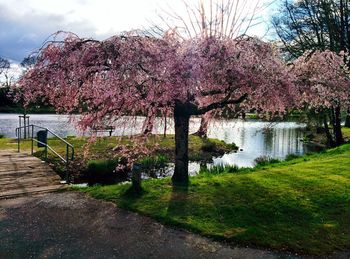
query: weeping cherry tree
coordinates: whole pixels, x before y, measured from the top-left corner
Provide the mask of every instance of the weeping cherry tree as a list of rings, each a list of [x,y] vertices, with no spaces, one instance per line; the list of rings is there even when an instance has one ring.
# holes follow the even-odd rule
[[[54,40],[49,42],[41,49],[34,67],[27,72],[19,82],[24,97],[27,102],[45,98],[57,111],[70,114],[78,112],[81,114],[79,123],[84,129],[102,123],[122,120],[127,116],[135,117],[142,111],[148,119],[157,114],[173,115],[175,128],[175,169],[172,179],[174,184],[188,184],[188,146],[189,124],[191,116],[204,114],[213,110],[219,111],[226,107],[237,106],[253,108],[273,113],[283,112],[292,102],[295,89],[287,69],[274,48],[269,44],[254,38],[242,37],[237,39],[210,37],[200,37],[187,40],[179,39],[174,32],[169,32],[161,38],[143,36],[133,33],[118,35],[103,41],[88,39],[82,39],[73,34],[65,34],[62,40]],[[132,120],[128,119],[123,121],[127,124]],[[150,119],[150,123],[155,121]]]

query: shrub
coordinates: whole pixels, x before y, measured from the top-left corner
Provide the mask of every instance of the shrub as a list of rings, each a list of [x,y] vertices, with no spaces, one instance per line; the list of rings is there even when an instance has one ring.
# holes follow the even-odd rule
[[[222,152],[222,151],[226,152],[230,152],[234,150],[237,150],[238,148],[235,143],[233,143],[229,144],[222,140],[210,139],[203,139],[203,142],[201,146],[201,150],[204,152]]]
[[[126,167],[126,160],[123,158],[119,158],[112,160],[92,160],[88,162],[87,167],[86,176],[89,184],[101,183],[102,184],[109,184],[117,182],[126,180],[128,175],[128,170]],[[117,170],[116,169],[118,165],[124,165],[126,168]]]
[[[232,165],[234,166],[226,166],[226,171],[229,173],[235,173],[239,171],[239,167],[236,165]]]
[[[209,167],[209,168],[205,166],[206,167],[201,167],[200,172],[198,173],[203,174],[211,174],[213,175],[225,173],[235,173],[239,171],[239,167],[236,165],[225,165],[219,164],[221,165],[216,165]]]
[[[279,163],[280,161],[281,160],[268,156],[259,156],[261,157],[257,157],[254,161],[255,166],[265,166],[271,164]]]
[[[141,167],[141,171],[152,177],[156,178],[157,176],[157,172],[161,174],[162,173],[163,173],[169,162],[169,160],[167,156],[163,155],[159,155],[155,156],[147,157],[143,159],[138,161],[139,166]]]
[[[5,136],[2,134],[0,134],[0,139],[4,138]]]
[[[288,161],[293,160],[300,157],[299,155],[295,154],[288,154],[285,159],[285,161]]]
[[[214,152],[216,149],[216,145],[215,143],[208,140],[205,140],[202,145],[201,148],[202,151],[207,152]]]
[[[156,162],[154,161],[156,161],[154,157],[147,157],[139,161],[138,162],[138,163],[141,168],[141,170],[145,170],[146,171],[150,170],[154,167]]]
[[[153,156],[144,158],[143,159],[138,161],[138,163],[142,168],[146,170],[149,169],[156,169],[161,168],[167,166],[167,164],[169,161],[166,155],[157,155],[157,156]]]
[[[213,174],[221,174],[225,172],[225,165],[216,165],[212,166],[210,169],[209,167],[208,173]]]

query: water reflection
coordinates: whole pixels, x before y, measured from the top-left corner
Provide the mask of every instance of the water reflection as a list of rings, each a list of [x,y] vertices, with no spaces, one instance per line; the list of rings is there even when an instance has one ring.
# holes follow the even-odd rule
[[[228,143],[234,143],[243,150],[236,153],[230,153],[218,158],[213,158],[213,164],[226,164],[242,166],[252,166],[256,157],[263,156],[269,156],[282,159],[289,154],[303,154],[310,151],[299,139],[303,138],[305,125],[292,122],[285,122],[271,123],[252,120],[243,121],[235,118],[235,120],[216,120],[211,123],[209,129],[209,137],[223,140]],[[30,123],[49,128],[56,133],[62,136],[75,135],[89,135],[89,132],[85,132],[77,131],[69,117],[64,115],[30,115]],[[139,117],[133,119],[126,117],[123,119],[129,122],[128,127],[125,127],[125,122],[120,122],[115,125],[116,129],[113,135],[117,135],[136,134],[140,132],[142,126],[143,118]],[[8,137],[15,137],[15,128],[18,127],[18,114],[0,114],[0,133]],[[199,128],[200,118],[192,118],[190,125],[190,132],[193,133]],[[159,119],[153,133],[163,134],[163,129],[164,121]],[[198,171],[199,165],[193,162],[190,167],[190,173]],[[167,133],[172,134],[174,133],[172,121],[168,121],[168,128]]]
[[[233,122],[228,122],[222,125],[220,130],[212,130],[208,136],[221,139],[229,143],[236,143],[243,151],[227,154],[222,157],[213,159],[214,164],[226,164],[242,166],[253,166],[254,159],[260,156],[269,156],[281,159],[285,158],[289,154],[296,154],[300,155],[310,151],[300,140],[304,135],[304,129],[305,125],[292,122],[282,122],[271,124],[271,123],[256,121],[246,121],[236,120]],[[213,125],[211,129],[215,128]]]

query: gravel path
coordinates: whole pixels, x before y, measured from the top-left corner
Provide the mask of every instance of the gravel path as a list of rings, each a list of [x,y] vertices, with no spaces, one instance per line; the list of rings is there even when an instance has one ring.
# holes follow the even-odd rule
[[[119,209],[112,203],[96,200],[77,192],[66,192],[62,193],[50,193],[35,197],[29,197],[4,200],[0,200],[0,258],[288,258],[292,258],[287,255],[282,256],[271,252],[257,249],[227,246],[185,231],[173,229],[162,225],[149,218]]]

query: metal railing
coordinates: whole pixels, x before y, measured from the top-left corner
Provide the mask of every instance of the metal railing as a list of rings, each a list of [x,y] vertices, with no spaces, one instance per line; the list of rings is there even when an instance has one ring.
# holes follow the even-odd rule
[[[29,139],[31,142],[31,153],[33,156],[34,150],[34,142],[35,142],[41,145],[44,149],[45,161],[47,161],[48,155],[48,150],[49,150],[59,158],[67,166],[69,165],[70,161],[74,160],[75,151],[73,146],[68,142],[47,128],[39,126],[32,124],[33,125],[29,125],[16,128],[16,132],[18,148],[18,152],[20,152],[22,136],[22,131],[25,132],[29,132],[29,134],[23,139]],[[47,143],[48,138],[47,137],[48,133],[49,133],[57,139],[64,143],[66,147],[65,148],[65,155],[63,156],[56,151]],[[34,133],[35,133],[39,132],[34,129],[38,129],[41,131],[46,131],[46,142],[43,142],[36,138],[35,139]],[[68,173],[66,176],[66,180],[68,181]]]

